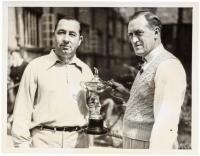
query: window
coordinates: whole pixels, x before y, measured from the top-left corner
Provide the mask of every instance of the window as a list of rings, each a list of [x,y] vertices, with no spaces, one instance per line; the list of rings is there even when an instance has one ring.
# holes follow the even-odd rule
[[[82,43],[81,44],[80,51],[84,53],[90,52],[90,48],[89,35],[89,26],[84,24],[81,24],[82,32],[82,34],[81,34],[83,37],[84,38]]]
[[[54,32],[50,32],[50,39],[52,39],[54,35]]]
[[[117,38],[120,38],[118,39],[122,38],[122,24],[121,20],[119,20],[117,21],[116,30],[116,34]]]
[[[109,46],[108,44],[109,50],[109,54],[112,54],[113,52],[113,48],[114,50],[113,45],[113,38],[111,37],[108,38],[108,42]]]
[[[47,44],[46,40],[43,40],[43,46],[46,46]]]
[[[50,45],[52,48],[53,44],[53,41],[51,39],[50,41]]]
[[[110,36],[113,36],[114,34],[114,27],[113,29],[114,25],[112,19],[109,19],[109,24],[108,22],[109,30],[108,32]]]
[[[104,53],[103,50],[103,35],[101,31],[98,31],[97,34],[97,53],[102,53],[100,54]]]
[[[42,35],[43,38],[47,38],[47,33],[45,32],[43,32]]]
[[[53,29],[52,24],[49,25],[49,26],[50,31],[51,30]]]
[[[39,37],[41,37],[40,40],[41,38],[40,46],[45,47],[49,47],[49,48],[54,46],[54,40],[52,40],[54,32],[54,30],[56,19],[56,15],[49,13],[44,13],[42,17],[41,18],[41,22],[42,28],[40,29],[42,29],[40,33],[43,34]],[[46,40],[47,41],[46,44],[42,44],[44,43],[43,40]],[[52,19],[50,20],[52,21],[47,21],[49,20]],[[49,19],[47,20],[45,19]],[[51,43],[50,41],[51,39]]]
[[[23,14],[24,30],[24,45],[27,46],[34,46],[32,47],[38,46],[39,42],[39,29],[38,25],[39,19],[39,15],[35,12],[34,11],[27,8],[25,9],[24,10]]]
[[[49,22],[53,21],[52,20],[52,17],[50,15],[49,17]]]
[[[42,30],[46,30],[46,25],[44,23],[42,26]]]

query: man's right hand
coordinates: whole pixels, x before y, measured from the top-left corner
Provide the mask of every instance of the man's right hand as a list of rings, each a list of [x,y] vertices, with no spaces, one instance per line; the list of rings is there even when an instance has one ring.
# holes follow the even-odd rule
[[[128,99],[130,94],[128,89],[123,86],[123,85],[119,83],[114,81],[115,80],[110,80],[111,85],[112,83],[112,89],[113,87],[112,91],[112,95],[116,96],[121,97],[126,100]]]
[[[114,81],[115,80],[111,80],[110,83],[112,84],[112,88],[115,90],[116,90],[121,93],[125,92],[123,91],[127,89],[123,86],[123,85],[119,83]]]

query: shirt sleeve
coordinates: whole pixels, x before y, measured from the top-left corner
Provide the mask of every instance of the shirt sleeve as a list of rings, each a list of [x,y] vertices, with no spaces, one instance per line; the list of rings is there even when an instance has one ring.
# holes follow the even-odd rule
[[[170,59],[160,64],[157,70],[156,75],[154,80],[155,82],[154,108],[154,116],[155,122],[153,127],[151,136],[150,141],[150,149],[172,149],[173,147],[174,142],[176,141],[178,128],[179,118],[185,94],[186,88],[186,75],[184,70],[180,62],[176,59]]]
[[[16,98],[13,116],[12,135],[15,147],[29,147],[31,143],[30,129],[31,125],[31,121],[33,106],[36,89],[37,88],[36,77],[33,67],[29,64],[25,70],[21,80],[17,96]]]
[[[85,67],[84,78],[85,76],[85,81],[91,81],[94,76],[90,68],[88,66],[86,69]]]

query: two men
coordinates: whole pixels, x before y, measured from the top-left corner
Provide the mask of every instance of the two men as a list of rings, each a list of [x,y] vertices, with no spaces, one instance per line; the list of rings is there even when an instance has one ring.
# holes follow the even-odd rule
[[[137,74],[132,86],[130,92],[120,84],[113,82],[120,93],[121,92],[125,97],[128,97],[123,122],[123,148],[140,149],[146,148],[155,149],[168,149],[177,148],[177,133],[180,113],[184,98],[186,87],[186,77],[185,72],[179,60],[165,49],[164,48],[161,42],[161,23],[159,18],[151,12],[145,11],[135,13],[131,18],[128,25],[128,35],[135,53],[137,55],[142,57],[146,61],[141,69]]]
[[[81,126],[86,123],[85,118],[88,112],[85,102],[85,92],[80,89],[80,81],[88,81],[92,79],[92,73],[88,67],[76,57],[75,53],[82,40],[80,33],[80,24],[75,20],[63,19],[59,21],[55,31],[56,47],[49,55],[38,58],[31,62],[25,71],[24,75],[21,82],[14,112],[14,119],[12,131],[16,146],[29,146],[32,141],[32,147],[84,147],[87,145],[84,141],[86,137],[83,133],[77,133],[78,128],[73,126]],[[175,147],[180,112],[184,97],[186,86],[186,77],[185,72],[179,60],[172,54],[165,50],[161,42],[161,23],[158,17],[150,12],[139,12],[131,17],[128,27],[128,35],[136,55],[143,57],[146,61],[141,70],[137,75],[131,88],[130,92],[120,84],[113,82],[117,89],[128,99],[123,122],[123,148],[130,148],[171,149]],[[71,131],[64,131],[65,128]]]
[[[80,82],[85,81],[89,81],[93,78],[93,74],[88,66],[76,57],[76,51],[83,39],[79,22],[73,19],[60,19],[56,25],[55,30],[55,42],[56,44],[55,49],[52,49],[49,55],[46,55],[33,60],[29,64],[24,72],[16,99],[14,111],[14,116],[12,128],[12,134],[15,147],[38,147],[42,148],[49,147],[54,147],[63,148],[68,147],[81,148],[88,147],[89,140],[87,135],[82,132],[82,128],[87,122],[88,109],[86,103],[86,96],[85,91],[80,87]]]

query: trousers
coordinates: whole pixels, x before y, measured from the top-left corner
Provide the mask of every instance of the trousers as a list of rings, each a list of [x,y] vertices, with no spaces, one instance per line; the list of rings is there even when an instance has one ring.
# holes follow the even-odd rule
[[[149,141],[145,141],[133,139],[129,138],[124,136],[123,139],[123,148],[126,149],[149,149],[150,143]],[[178,149],[179,145],[178,147],[178,142],[176,139],[173,144],[172,150],[173,149]],[[158,148],[159,150],[159,147]]]
[[[54,131],[46,129],[33,129],[31,133],[32,137],[32,145],[30,145],[34,148],[88,148],[89,146],[89,136],[83,132],[71,131],[73,132],[61,131]]]
[[[124,136],[123,139],[123,148],[126,149],[148,149],[149,147],[149,142],[147,141],[137,140],[129,138]]]

